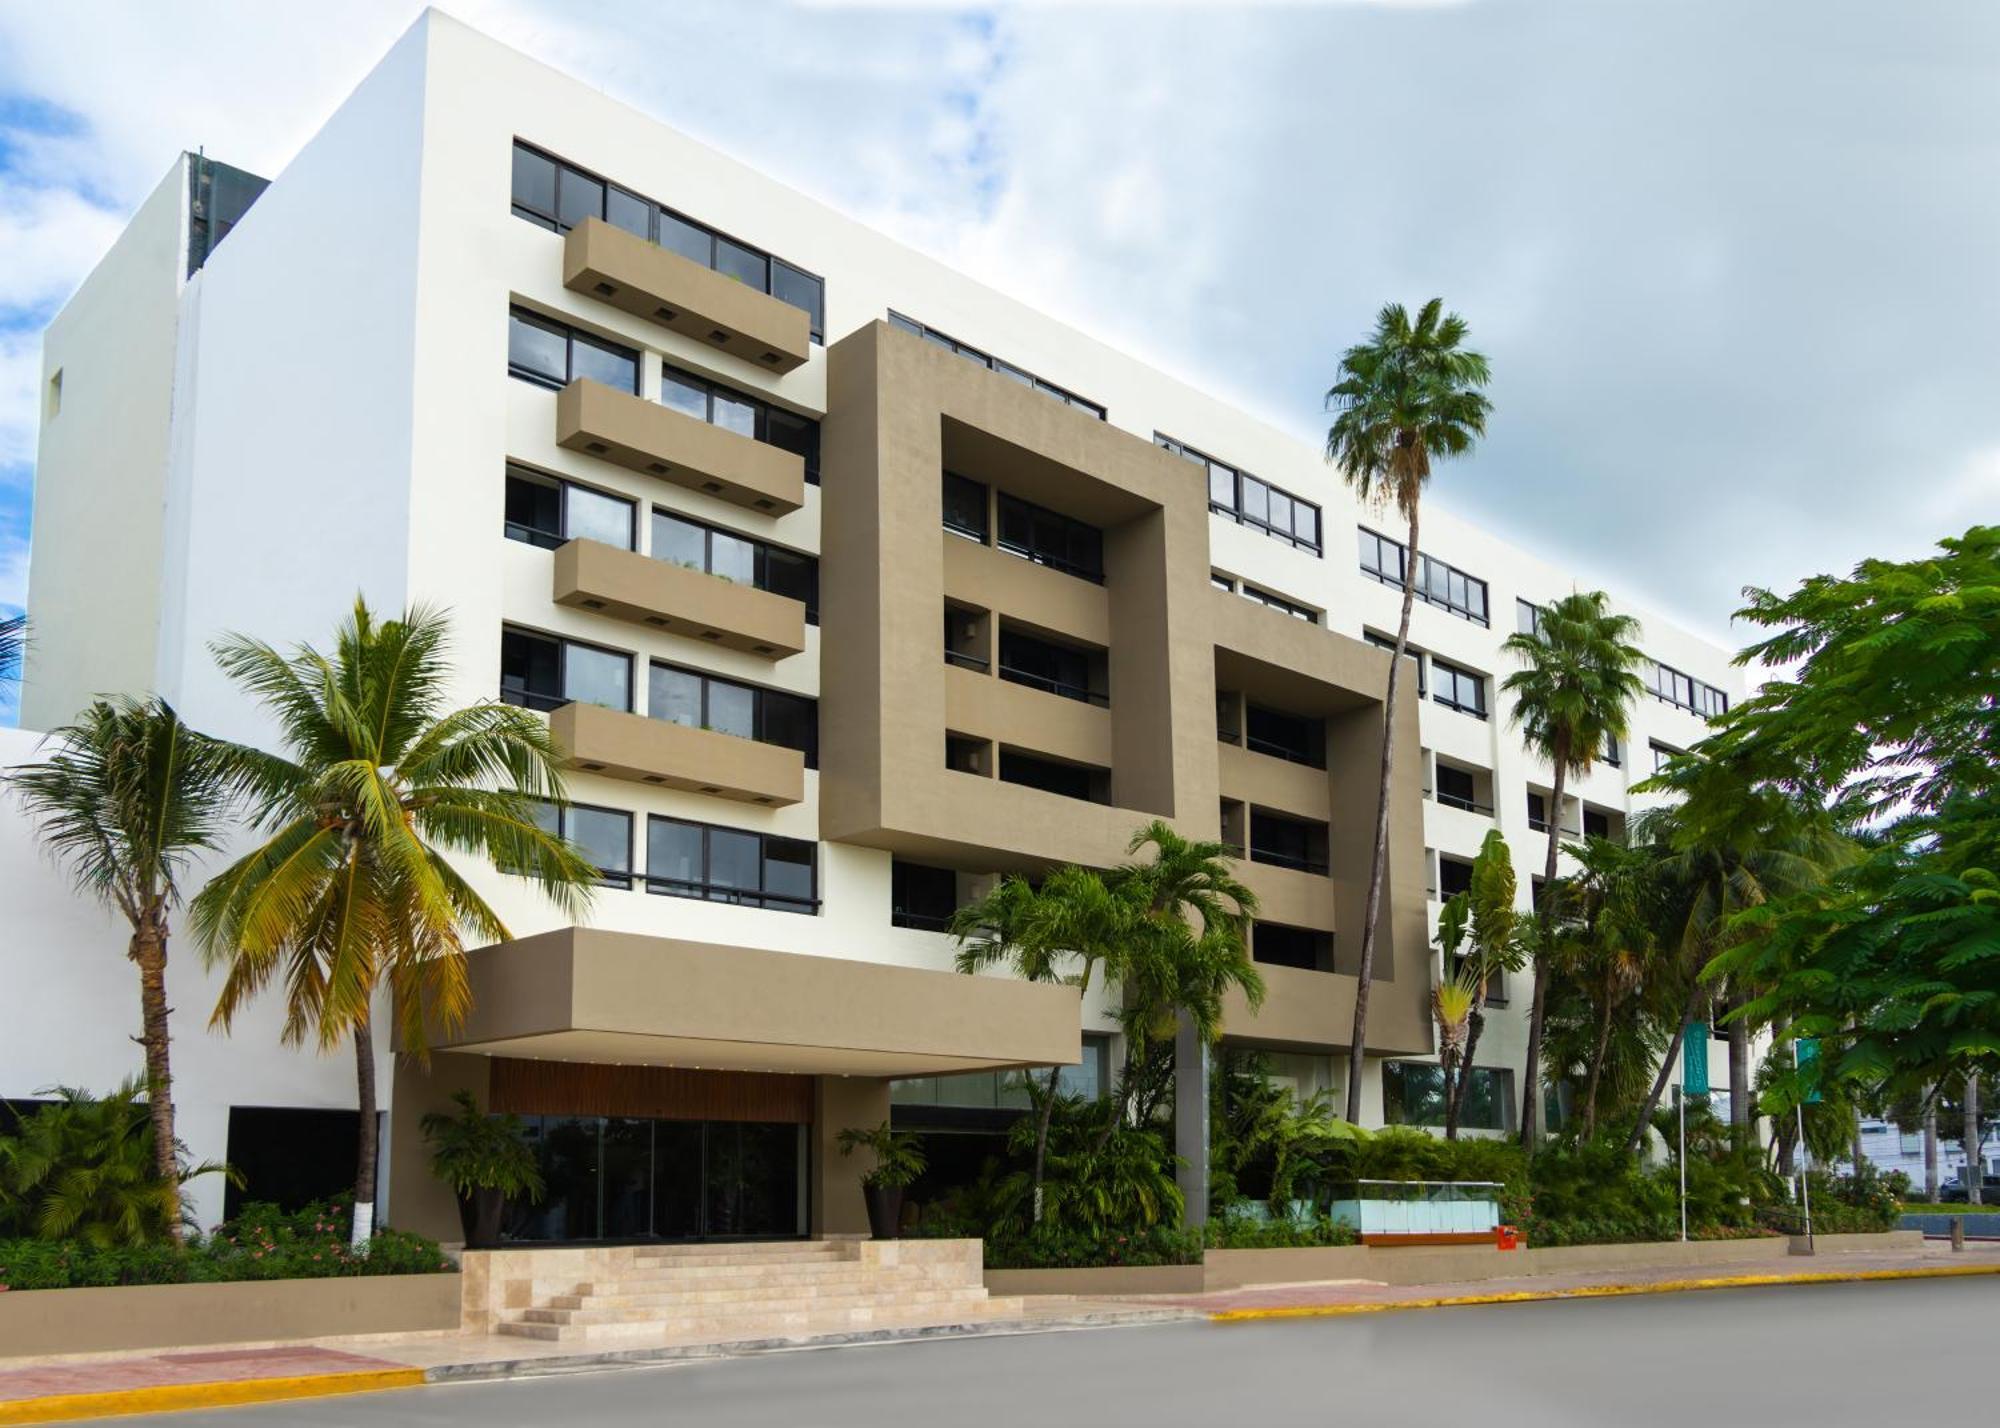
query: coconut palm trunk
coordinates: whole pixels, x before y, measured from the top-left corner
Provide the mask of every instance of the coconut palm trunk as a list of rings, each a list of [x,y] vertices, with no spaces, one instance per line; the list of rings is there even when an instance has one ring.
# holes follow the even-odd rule
[[[1934,1082],[1925,1092],[1922,1129],[1925,1197],[1926,1204],[1937,1204],[1940,1185],[1936,1100],[1937,1088]]]
[[[1385,691],[1382,742],[1375,827],[1364,916],[1346,1081],[1345,1119],[1357,1124],[1361,1117],[1361,1092],[1373,965],[1386,868],[1395,749],[1395,723],[1419,568],[1420,505],[1412,498],[1408,510],[1407,550],[1399,624]]]
[[[379,1125],[376,1071],[371,1015],[366,1013],[355,1021],[352,1032],[357,1074],[357,1101],[359,1117],[354,1207],[350,1239],[353,1247],[365,1246],[372,1239],[379,1153]]]
[[[1549,973],[1551,902],[1554,896],[1562,831],[1562,803],[1570,759],[1567,739],[1558,735],[1555,745],[1553,784],[1543,882],[1535,901],[1540,934],[1536,953],[1528,1038],[1523,1077],[1521,1127],[1521,1144],[1531,1156],[1537,1147],[1541,1131],[1540,1064]]]
[[[1731,1020],[1728,1027],[1728,1052],[1730,1087],[1730,1121],[1732,1147],[1740,1151],[1754,1142],[1754,1124],[1752,1116],[1750,1057],[1750,1029],[1747,1022],[1738,1017]]]
[[[165,906],[157,899],[144,909],[130,940],[129,956],[140,973],[143,1030],[139,1039],[146,1063],[148,1113],[153,1135],[153,1161],[162,1184],[177,1187],[179,1179],[170,1057],[169,1009],[165,985],[168,933]],[[175,1235],[180,1235],[178,1211],[175,1217]]]

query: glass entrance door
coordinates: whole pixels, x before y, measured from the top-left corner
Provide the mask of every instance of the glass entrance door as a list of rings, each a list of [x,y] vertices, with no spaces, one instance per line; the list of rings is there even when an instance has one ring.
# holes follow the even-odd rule
[[[506,1238],[526,1242],[623,1241],[801,1237],[806,1233],[805,1126],[787,1123],[674,1121],[624,1117],[525,1116],[521,1119],[546,1183],[540,1202],[514,1201],[507,1207]]]

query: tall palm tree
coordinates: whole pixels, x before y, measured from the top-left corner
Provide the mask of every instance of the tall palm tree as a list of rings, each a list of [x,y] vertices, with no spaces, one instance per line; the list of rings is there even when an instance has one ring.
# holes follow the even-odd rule
[[[1660,942],[1656,932],[1658,901],[1652,860],[1646,851],[1594,836],[1566,849],[1579,865],[1575,875],[1558,881],[1554,900],[1565,914],[1565,927],[1556,940],[1568,953],[1565,961],[1587,991],[1595,1026],[1586,1063],[1581,1132],[1587,1141],[1595,1132],[1606,1066],[1610,1058],[1614,1027],[1625,1004],[1637,1002],[1660,980]]]
[[[323,1050],[351,1037],[356,1058],[360,1118],[353,1238],[363,1244],[371,1231],[377,1153],[373,1007],[378,990],[390,990],[401,1049],[422,1054],[428,1025],[448,1030],[462,1023],[469,1006],[463,934],[491,943],[510,936],[501,919],[446,858],[449,851],[480,856],[531,879],[567,917],[580,913],[599,874],[579,852],[537,823],[537,800],[563,798],[562,757],[541,717],[491,700],[447,710],[447,625],[441,613],[420,607],[383,622],[358,599],[330,658],[303,644],[288,656],[259,641],[234,636],[216,646],[221,668],[275,716],[284,753],[245,752],[245,781],[261,843],[218,875],[194,901],[194,924],[205,958],[228,969],[213,1021],[224,1028],[251,997],[281,976],[286,1000],[285,1041],[314,1039]]]
[[[26,617],[24,613],[0,619],[0,688],[11,687],[19,682],[26,645]]]
[[[1608,740],[1626,738],[1630,706],[1643,687],[1636,671],[1645,658],[1633,643],[1640,631],[1632,617],[1613,613],[1604,592],[1576,592],[1542,609],[1532,630],[1511,635],[1502,648],[1522,660],[1524,667],[1508,676],[1501,687],[1513,697],[1512,722],[1521,729],[1526,746],[1552,767],[1552,793],[1543,886],[1535,906],[1542,953],[1536,959],[1522,1092],[1521,1143],[1532,1154],[1540,1135],[1539,1063],[1548,985],[1551,923],[1550,897],[1557,877],[1565,784],[1588,773]]]
[[[1326,456],[1352,490],[1365,501],[1394,504],[1407,523],[1402,605],[1385,695],[1376,823],[1362,936],[1347,1082],[1345,1119],[1358,1122],[1372,972],[1387,853],[1395,721],[1419,566],[1420,502],[1434,461],[1465,454],[1483,434],[1491,403],[1481,390],[1491,377],[1487,358],[1464,347],[1468,326],[1458,314],[1444,314],[1440,298],[1424,304],[1413,324],[1402,304],[1385,305],[1369,338],[1344,352],[1336,381],[1326,395],[1326,406],[1336,414],[1326,439]]]
[[[199,855],[218,851],[227,826],[240,750],[191,730],[164,701],[123,699],[95,701],[73,725],[52,731],[47,742],[57,750],[43,762],[22,766],[5,781],[37,824],[42,843],[81,891],[118,910],[130,927],[126,952],[139,974],[141,1021],[153,1167],[171,1204],[166,1222],[180,1224],[166,975],[171,917],[182,903],[183,885]]]
[[[1067,864],[1050,873],[1038,887],[1019,875],[1008,875],[982,897],[957,910],[949,929],[960,945],[955,962],[960,973],[974,974],[1000,966],[1026,981],[1075,985],[1082,1000],[1099,971],[1112,983],[1122,979],[1133,955],[1141,906],[1136,882],[1113,887],[1095,870]],[[1032,1219],[1041,1223],[1050,1124],[1059,1094],[1060,1065],[1051,1065],[1042,1088],[1028,1082],[1036,1104],[1032,1179]]]
[[[1443,986],[1463,985],[1466,995],[1447,993],[1443,1010],[1456,1012],[1462,999],[1464,1024],[1462,1042],[1455,1046],[1455,1066],[1447,1065],[1444,1075],[1446,1139],[1456,1140],[1474,1069],[1474,1060],[1483,1030],[1490,988],[1496,975],[1518,971],[1525,955],[1515,905],[1517,883],[1508,846],[1498,829],[1488,831],[1472,866],[1464,913],[1464,929],[1445,950]],[[1460,945],[1470,949],[1454,966]],[[1441,921],[1439,941],[1444,942],[1446,930]]]

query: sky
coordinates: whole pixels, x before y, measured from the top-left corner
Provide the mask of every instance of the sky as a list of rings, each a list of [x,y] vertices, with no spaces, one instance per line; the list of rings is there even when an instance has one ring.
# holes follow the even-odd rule
[[[1362,0],[1316,4],[953,7],[926,3],[771,5],[732,0],[454,0],[448,12],[952,264],[1317,442],[1336,361],[1385,301],[1444,297],[1495,367],[1488,440],[1434,478],[1435,501],[1713,638],[1746,641],[1729,620],[1745,584],[1779,588],[1869,556],[1909,558],[2000,507],[2000,4],[1834,0]],[[414,0],[0,1],[0,613],[26,604],[41,330],[184,147],[273,176],[420,11]]]

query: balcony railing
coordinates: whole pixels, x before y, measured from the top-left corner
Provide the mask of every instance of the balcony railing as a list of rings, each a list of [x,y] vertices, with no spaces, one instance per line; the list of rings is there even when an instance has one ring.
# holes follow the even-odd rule
[[[501,703],[548,713],[571,701],[561,694],[516,687],[503,686],[500,692]]]
[[[1323,769],[1325,765],[1324,756],[1316,756],[1309,750],[1305,750],[1253,736],[1246,737],[1245,744],[1251,751],[1310,767]]]
[[[947,663],[983,674],[989,671],[990,662],[984,657],[966,652],[945,648],[944,657]]]
[[[1253,846],[1250,851],[1250,859],[1254,862],[1324,876],[1329,870],[1327,862],[1308,859]]]
[[[1003,664],[999,668],[999,676],[1004,680],[1100,707],[1108,707],[1108,695],[1077,685],[1021,670]]]
[[[762,890],[737,888],[682,879],[647,876],[644,880],[646,891],[654,894],[687,898],[757,908],[807,914],[815,914],[821,904],[817,898],[784,894]]]
[[[1439,791],[1432,794],[1433,800],[1441,805],[1491,817],[1495,810],[1493,806],[1480,803],[1473,799]]]
[[[952,923],[952,916],[948,914],[940,915],[899,908],[892,910],[891,922],[893,926],[933,932],[948,932]]]

